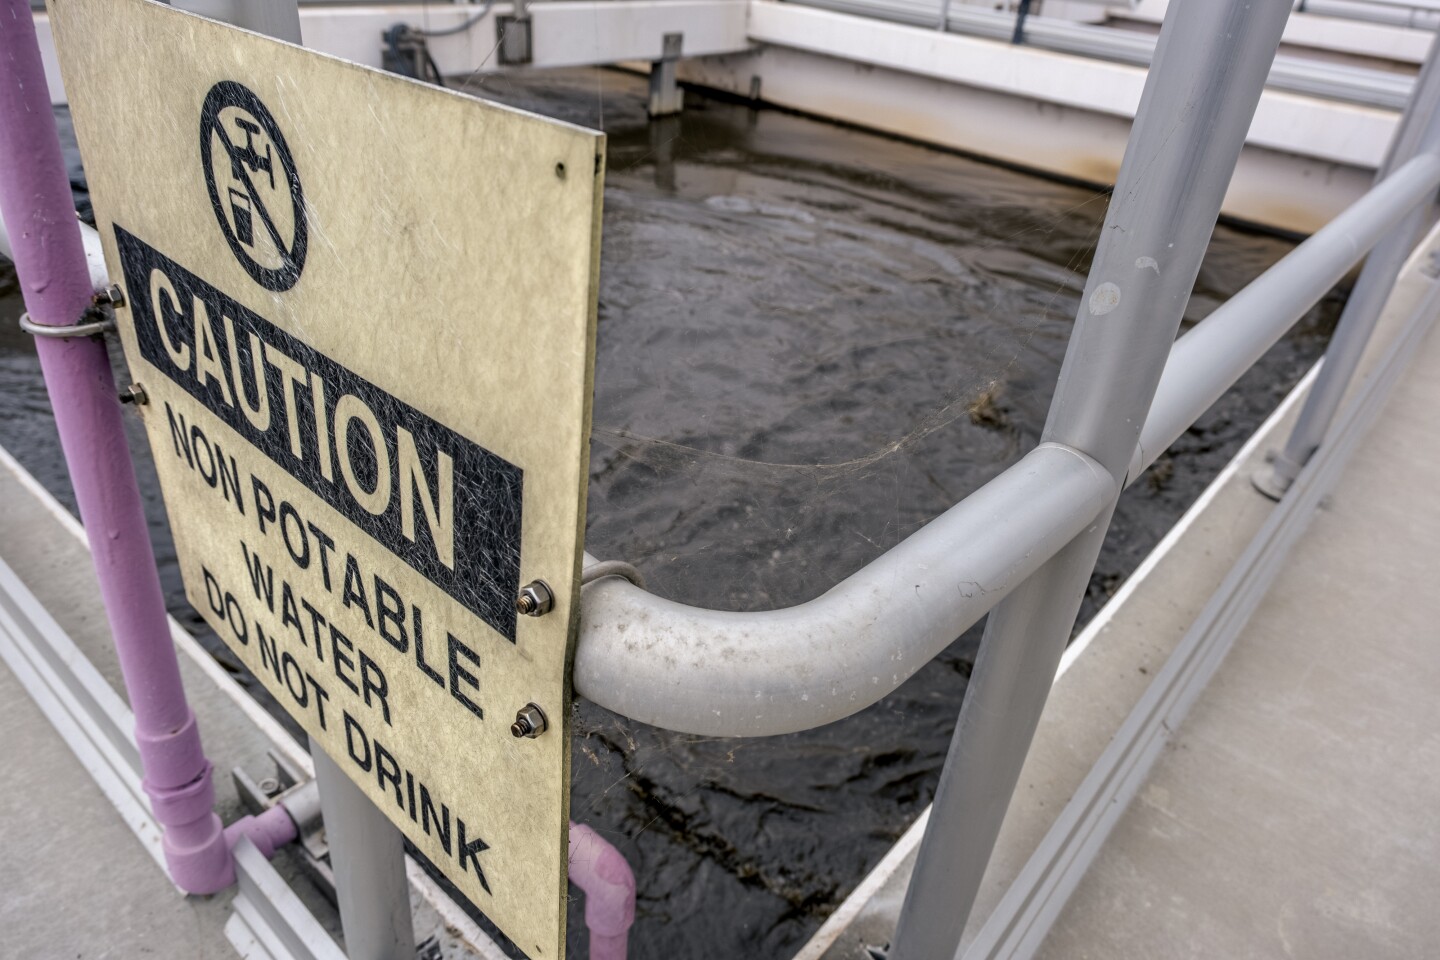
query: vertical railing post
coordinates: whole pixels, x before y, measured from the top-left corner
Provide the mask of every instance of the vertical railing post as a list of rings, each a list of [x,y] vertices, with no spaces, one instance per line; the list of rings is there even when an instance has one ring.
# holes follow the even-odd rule
[[[298,45],[302,45],[298,4],[297,0],[229,0],[228,8],[217,11],[215,15],[226,22],[245,29]]]
[[[1120,489],[1289,14],[1291,0],[1209,0],[1170,4],[1041,440],[1077,448],[1104,465]],[[948,960],[955,955],[1113,511],[1113,503],[1092,525],[991,612],[896,930],[890,960]]]
[[[415,956],[415,946],[408,880],[405,869],[403,837],[397,828],[312,738],[309,746],[314,765],[347,957],[351,960],[398,960]]]
[[[1031,0],[1020,0],[1018,7],[1011,42],[1014,46],[1024,44],[1025,34],[1025,24],[1030,12]]]
[[[1257,490],[1278,501],[1323,441],[1362,356],[1399,273],[1433,214],[1430,205],[1423,205],[1399,222],[1367,257],[1327,347],[1323,363],[1283,449],[1276,454],[1270,466],[1261,470],[1253,479]],[[1440,44],[1433,41],[1398,130],[1376,177],[1377,183],[1417,154],[1440,150]]]
[[[401,833],[312,738],[310,744],[347,955],[352,960],[393,960],[415,956],[415,943],[403,841]],[[301,41],[297,0],[238,0],[234,10],[234,24],[300,45]]]

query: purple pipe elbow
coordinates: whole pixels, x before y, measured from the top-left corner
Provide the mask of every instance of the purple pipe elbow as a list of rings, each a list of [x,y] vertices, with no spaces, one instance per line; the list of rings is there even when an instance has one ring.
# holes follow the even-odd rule
[[[145,787],[164,832],[164,852],[174,882],[190,893],[213,893],[234,882],[233,863],[214,804],[211,768],[203,753],[194,716],[186,701],[138,488],[127,446],[106,345],[99,337],[35,340],[133,713]],[[9,231],[26,308],[35,323],[62,327],[79,322],[92,305],[91,281],[51,108],[29,0],[0,0],[0,210]]]
[[[298,839],[298,828],[283,806],[276,805],[255,816],[246,816],[226,827],[224,832],[228,850],[232,850],[242,837],[250,839],[266,859],[271,859],[278,848]]]
[[[590,934],[590,960],[625,960],[628,948],[628,932],[634,921],[636,897],[636,883],[633,872],[622,853],[590,827],[571,822],[569,834],[569,879],[586,894],[585,918]]]

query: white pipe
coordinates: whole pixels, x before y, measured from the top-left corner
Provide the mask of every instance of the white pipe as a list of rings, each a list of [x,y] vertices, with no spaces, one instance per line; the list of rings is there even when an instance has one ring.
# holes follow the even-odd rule
[[[578,693],[622,715],[681,732],[721,736],[771,735],[815,727],[857,712],[892,691],[994,606],[1001,597],[1091,522],[1110,494],[1109,474],[1067,446],[1044,445],[901,544],[817,599],[782,611],[743,613],[706,610],[664,600],[615,577],[586,586],[573,682]],[[1392,223],[1432,194],[1440,180],[1440,157],[1415,158],[1216,311],[1173,347],[1125,481],[1133,481],[1365,253]]]
[[[1042,444],[1013,466],[885,554],[811,602],[776,611],[742,613],[699,609],[654,596],[616,577],[586,585],[573,681],[579,694],[622,715],[668,729],[704,735],[761,736],[808,729],[853,714],[889,693],[957,638],[1011,590],[1092,522],[1118,492],[1114,478],[1087,456],[1058,444]]]
[[[88,270],[92,288],[96,292],[104,291],[110,284],[105,264],[100,236],[94,228],[82,222],[80,226]],[[7,259],[13,260],[10,236],[4,221],[0,218],[0,254]]]

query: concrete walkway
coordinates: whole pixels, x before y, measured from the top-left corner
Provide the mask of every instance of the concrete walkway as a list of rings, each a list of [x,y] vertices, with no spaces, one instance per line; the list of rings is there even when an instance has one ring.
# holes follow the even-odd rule
[[[135,827],[109,798],[38,705],[16,671],[0,657],[0,753],[11,789],[0,791],[0,957],[88,960],[150,957],[201,960],[255,956],[252,944],[240,950],[225,935],[235,888],[211,897],[186,897],[173,886],[152,853],[154,822]],[[0,557],[104,680],[123,698],[123,688],[88,549],[74,520],[6,453],[0,450]],[[230,770],[238,766],[258,778],[274,772],[268,753],[275,750],[303,769],[309,761],[297,743],[258,707],[194,641],[177,633],[181,672],[216,773],[218,812],[229,823],[244,813],[231,781]],[[417,938],[426,944],[426,956],[455,960],[501,957],[499,950],[413,863],[408,865]],[[305,876],[294,853],[287,848],[272,861],[280,875],[333,938],[341,940],[337,912]],[[19,610],[15,596],[0,596],[0,612]],[[0,616],[0,632],[18,625]]]
[[[1440,330],[1432,330],[1371,434],[1364,440],[1327,505],[1314,519],[1263,603],[1169,746],[1071,900],[1039,955],[1048,958],[1189,958],[1193,957],[1432,958],[1440,954],[1440,675]]]
[[[231,893],[213,898],[181,897],[155,862],[145,853],[132,832],[7,667],[0,662],[0,730],[4,730],[6,764],[11,784],[44,784],[44,796],[26,788],[0,792],[0,862],[4,862],[0,915],[0,925],[6,932],[0,954],[13,957],[115,958],[144,957],[228,958],[236,955],[223,933]]]
[[[0,795],[0,926],[5,933],[0,956],[60,958],[220,958],[237,956],[223,932],[234,888],[209,898],[183,897],[4,661],[0,659],[0,750],[12,785],[25,785]],[[0,474],[0,555],[117,692],[123,689],[87,546],[72,534],[66,519],[7,456]],[[228,822],[243,814],[230,782],[229,769],[240,765],[262,777],[274,770],[266,751],[279,748],[272,731],[260,729],[192,658],[181,656],[181,669],[216,771],[221,816]],[[292,887],[304,893],[311,908],[337,933],[335,917],[286,853],[276,861]]]

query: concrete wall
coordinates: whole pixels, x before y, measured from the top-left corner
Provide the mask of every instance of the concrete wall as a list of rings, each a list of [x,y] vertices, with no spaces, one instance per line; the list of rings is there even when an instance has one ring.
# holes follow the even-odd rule
[[[758,46],[751,52],[689,60],[679,69],[682,81],[747,97],[757,77],[764,102],[958,150],[1045,173],[1065,176],[1106,187],[1115,180],[1146,73],[1142,68],[884,23],[785,4],[754,2],[748,32]],[[1268,90],[1264,95],[1224,207],[1226,216],[1306,234],[1321,226],[1366,190],[1399,118],[1392,112]]]

